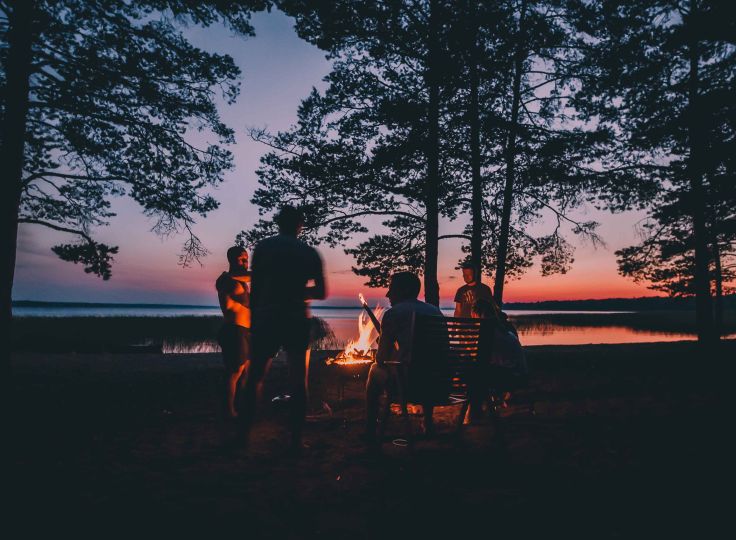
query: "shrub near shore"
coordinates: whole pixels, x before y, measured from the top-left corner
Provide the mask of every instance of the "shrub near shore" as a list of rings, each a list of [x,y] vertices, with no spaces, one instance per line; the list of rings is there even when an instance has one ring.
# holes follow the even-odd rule
[[[216,343],[217,335],[222,323],[222,318],[217,316],[137,317],[114,316],[110,317],[16,317],[13,322],[11,350],[49,352],[133,352],[138,350],[154,352],[162,349],[164,343],[173,344]],[[328,324],[316,316],[313,320],[313,344],[314,348],[334,347],[335,339]]]
[[[109,317],[18,317],[14,318],[11,348],[17,351],[63,352],[128,352],[147,349],[153,351],[160,350],[164,343],[175,344],[214,343],[221,324],[221,318],[216,316],[140,317],[113,316]],[[649,311],[628,313],[594,313],[586,314],[564,313],[545,315],[515,315],[512,320],[522,332],[547,325],[588,327],[623,326],[645,331],[686,333],[694,331],[694,313],[683,311]],[[329,326],[329,322],[315,317],[315,326],[313,336],[313,347],[317,349],[337,348],[335,337]],[[736,312],[730,310],[726,315],[725,334],[736,333]]]

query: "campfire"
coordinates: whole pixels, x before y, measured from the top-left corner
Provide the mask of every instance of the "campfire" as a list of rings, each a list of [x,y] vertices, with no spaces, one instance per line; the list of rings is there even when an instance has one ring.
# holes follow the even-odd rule
[[[325,362],[329,365],[350,365],[367,364],[372,363],[375,359],[375,352],[373,346],[378,336],[378,332],[367,308],[366,310],[360,312],[358,319],[358,338],[355,340],[350,340],[344,350],[339,353],[333,358],[328,358]],[[373,313],[376,319],[380,319],[383,313],[383,309],[378,305]],[[361,301],[366,309],[365,299],[360,295]]]

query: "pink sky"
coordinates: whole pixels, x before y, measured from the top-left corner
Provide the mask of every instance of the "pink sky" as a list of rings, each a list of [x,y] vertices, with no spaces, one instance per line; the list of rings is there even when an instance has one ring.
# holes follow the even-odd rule
[[[203,266],[184,269],[176,265],[182,237],[160,239],[149,231],[152,225],[131,200],[116,200],[113,207],[118,214],[109,227],[100,229],[95,234],[101,241],[121,247],[113,269],[113,278],[106,282],[84,273],[81,267],[59,261],[50,251],[50,246],[59,241],[69,241],[69,237],[34,226],[21,226],[14,292],[15,300],[203,304],[216,304],[213,282],[225,266],[224,253],[239,232],[257,221],[257,212],[249,201],[258,182],[255,173],[260,156],[267,150],[247,138],[245,131],[250,126],[286,129],[295,121],[297,105],[313,86],[323,87],[321,80],[329,71],[330,65],[322,52],[298,39],[294,33],[290,19],[278,13],[257,15],[254,19],[257,37],[246,41],[219,30],[192,30],[187,33],[197,45],[210,50],[231,54],[243,70],[242,92],[237,104],[222,109],[223,117],[237,131],[237,141],[233,149],[236,168],[213,194],[222,204],[218,210],[197,224],[196,230],[211,253],[203,262]],[[576,244],[576,260],[571,271],[564,275],[541,277],[537,268],[532,268],[521,280],[509,282],[506,289],[505,301],[538,301],[543,300],[651,296],[653,292],[617,274],[614,251],[637,242],[634,226],[641,215],[633,214],[612,215],[585,207],[579,216],[601,222],[600,234],[607,243],[606,247],[595,249],[588,245]],[[340,251],[320,248],[325,264],[330,290],[329,305],[351,305],[360,290],[370,299],[382,297],[385,291],[367,289],[350,270],[352,259]],[[460,243],[454,240],[445,240],[440,247],[439,274],[443,306],[451,303],[456,288],[462,284],[459,271],[454,269],[460,256]],[[462,231],[462,222],[441,224],[443,234]],[[552,225],[541,223],[540,231]]]

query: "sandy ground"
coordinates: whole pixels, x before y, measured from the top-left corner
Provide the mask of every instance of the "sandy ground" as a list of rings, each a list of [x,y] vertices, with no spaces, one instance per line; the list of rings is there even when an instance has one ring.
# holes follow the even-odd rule
[[[6,528],[21,526],[24,538],[43,532],[106,535],[123,531],[146,535],[155,531],[214,534],[227,529],[242,538],[480,538],[653,538],[722,535],[731,511],[730,480],[733,378],[736,342],[730,341],[718,352],[705,356],[691,343],[527,348],[533,378],[529,389],[515,396],[518,403],[533,402],[534,416],[520,405],[503,419],[503,439],[490,423],[466,427],[459,442],[449,434],[458,408],[443,408],[438,413],[441,435],[435,440],[419,440],[413,453],[392,441],[402,435],[400,419],[393,418],[381,457],[368,454],[361,443],[363,379],[325,367],[319,354],[313,355],[311,375],[311,415],[307,430],[308,452],[298,460],[286,454],[285,407],[269,400],[284,390],[284,367],[276,366],[270,374],[259,422],[249,451],[233,456],[222,449],[234,428],[222,418],[220,388],[222,370],[218,355],[57,355],[17,354],[14,358],[13,412],[5,443]]]

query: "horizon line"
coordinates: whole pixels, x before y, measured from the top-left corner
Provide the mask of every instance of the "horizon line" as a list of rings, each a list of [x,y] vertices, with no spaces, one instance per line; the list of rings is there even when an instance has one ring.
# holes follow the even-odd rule
[[[12,301],[13,306],[23,307],[23,304],[48,305],[64,305],[91,306],[148,307],[183,308],[219,308],[219,305],[163,303],[127,302],[94,302],[72,301],[55,301],[22,299]],[[660,296],[642,296],[640,297],[622,297],[579,299],[569,299],[526,301],[510,301],[503,304],[508,305],[531,305],[557,303],[572,303],[616,301],[635,301],[659,299],[677,301],[686,301],[692,298],[688,298]],[[359,309],[361,305],[311,305],[310,309]],[[446,308],[451,308],[455,305],[449,304]],[[723,296],[736,296],[736,294]]]

